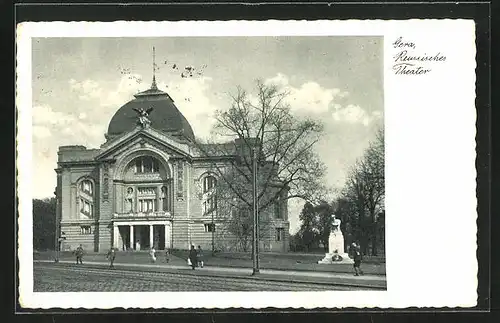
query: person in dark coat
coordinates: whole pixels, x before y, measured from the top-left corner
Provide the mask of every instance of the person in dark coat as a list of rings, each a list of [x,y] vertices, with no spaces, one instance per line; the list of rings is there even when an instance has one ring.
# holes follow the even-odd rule
[[[362,260],[362,256],[360,246],[359,244],[353,244],[353,253],[355,276],[363,275],[363,272],[360,267],[361,265]]]
[[[76,257],[76,264],[82,264],[83,253],[84,253],[82,245],[80,244],[78,248],[77,248],[75,253]]]
[[[200,245],[199,244],[197,251],[197,256],[198,266],[202,268],[203,268],[204,264],[203,259],[203,251]]]
[[[189,259],[191,263],[192,270],[194,270],[197,265],[198,260],[197,259],[197,252],[193,244],[189,253]]]
[[[114,263],[116,256],[116,252],[115,248],[111,248],[108,252],[106,256],[106,258],[110,261],[110,265],[109,267],[110,269],[114,269]]]

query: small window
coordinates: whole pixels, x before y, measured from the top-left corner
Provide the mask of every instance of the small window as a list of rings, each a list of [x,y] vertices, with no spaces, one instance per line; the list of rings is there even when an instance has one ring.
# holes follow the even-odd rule
[[[157,211],[157,203],[156,199],[141,199],[138,201],[139,211],[140,212],[150,212]]]
[[[203,187],[204,194],[210,191],[216,186],[217,182],[216,178],[213,176],[208,176],[204,178]]]
[[[284,239],[284,228],[276,228],[276,241],[283,241]]]
[[[91,203],[84,199],[80,199],[80,212],[85,215],[89,217],[92,217],[92,210],[93,208]]]
[[[217,207],[217,200],[215,196],[210,196],[207,200],[203,202],[203,207],[205,215],[213,212],[216,211]]]
[[[239,218],[246,218],[252,215],[251,211],[250,209],[245,207],[246,208],[238,208],[237,210],[237,214]]]
[[[274,204],[274,215],[276,219],[282,219],[281,203],[279,201],[275,201]]]
[[[82,191],[90,195],[94,194],[93,193],[93,186],[91,181],[89,180],[83,180],[81,183],[81,188],[80,186],[81,191]]]
[[[81,234],[87,235],[92,234],[91,226],[81,226]]]
[[[215,232],[215,224],[211,223],[208,223],[204,224],[205,233],[206,232]]]

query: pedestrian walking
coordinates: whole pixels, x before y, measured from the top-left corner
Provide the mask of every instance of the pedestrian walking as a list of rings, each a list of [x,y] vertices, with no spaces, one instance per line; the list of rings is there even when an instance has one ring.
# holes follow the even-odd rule
[[[197,261],[199,267],[203,268],[204,264],[203,257],[203,251],[200,245],[198,245],[197,255],[197,259],[198,263]]]
[[[195,270],[195,268],[197,265],[197,252],[194,245],[192,245],[189,253],[189,257],[188,259],[191,264],[192,270]]]
[[[114,269],[114,263],[116,256],[116,252],[115,248],[111,248],[108,252],[106,256],[107,259],[109,260],[110,264],[109,268],[112,269]]]
[[[363,275],[363,271],[361,269],[362,256],[360,246],[359,244],[353,243],[353,253],[355,276]]]
[[[166,263],[169,263],[170,257],[170,252],[168,248],[166,248],[165,251],[165,259]]]
[[[150,250],[150,259],[152,263],[155,263],[156,261],[156,254],[155,254],[156,252],[153,246]]]
[[[83,258],[84,251],[82,245],[80,244],[78,248],[77,248],[75,252],[76,258],[76,264],[83,264],[82,258]]]

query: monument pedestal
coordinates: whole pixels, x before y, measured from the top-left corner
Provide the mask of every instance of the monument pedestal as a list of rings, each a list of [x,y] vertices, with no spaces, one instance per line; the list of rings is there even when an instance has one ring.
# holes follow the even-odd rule
[[[340,254],[326,253],[324,258],[318,261],[318,264],[352,264],[354,263],[353,259],[349,258],[348,254],[344,253]],[[338,255],[342,258],[340,260],[336,260],[335,261],[334,256]]]
[[[349,258],[348,254],[344,252],[344,238],[342,232],[338,226],[338,229],[330,233],[329,238],[329,252],[325,254],[324,258],[318,261],[318,264],[336,264],[347,263],[352,264],[354,263],[353,259]]]

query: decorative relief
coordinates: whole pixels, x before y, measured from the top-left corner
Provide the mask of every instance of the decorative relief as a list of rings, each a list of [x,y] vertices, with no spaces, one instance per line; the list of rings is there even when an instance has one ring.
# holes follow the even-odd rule
[[[108,201],[109,199],[109,179],[108,177],[104,177],[103,182],[103,199],[104,201]]]
[[[177,198],[181,199],[183,198],[184,176],[184,164],[182,160],[179,160],[177,164]]]
[[[203,188],[202,188],[200,180],[194,178],[193,183],[196,190],[196,194],[198,198],[198,199],[202,200],[203,196]]]
[[[108,201],[109,199],[109,164],[105,162],[103,166],[103,199],[104,201]]]
[[[139,187],[138,189],[138,193],[140,196],[147,195],[151,195],[156,196],[157,188],[155,187]]]

